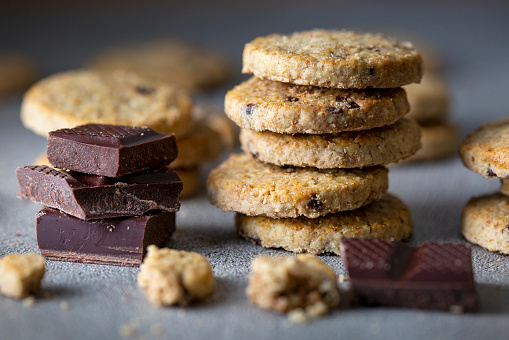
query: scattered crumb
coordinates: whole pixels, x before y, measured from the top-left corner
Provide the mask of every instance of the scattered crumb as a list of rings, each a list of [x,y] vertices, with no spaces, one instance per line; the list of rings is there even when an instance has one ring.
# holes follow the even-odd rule
[[[303,309],[294,309],[288,313],[288,319],[291,323],[304,324],[309,322],[309,319],[306,313]]]
[[[66,301],[61,301],[59,305],[62,310],[69,310],[70,306],[68,302]]]
[[[464,310],[462,306],[458,305],[452,305],[450,308],[450,312],[454,314],[463,314]]]
[[[136,327],[134,327],[130,324],[123,324],[119,329],[119,335],[124,338],[128,338],[133,337],[136,333],[137,335]]]
[[[20,299],[25,298],[39,290],[45,271],[45,261],[43,257],[39,255],[31,253],[26,254],[13,254],[0,258],[0,293],[12,298]]]
[[[23,299],[23,305],[26,307],[32,307],[34,306],[36,301],[34,297],[33,296],[29,296],[29,297]]]
[[[227,274],[222,274],[221,276],[222,278],[227,277]]]
[[[339,274],[338,281],[341,283],[345,282],[345,275],[341,274],[340,276]]]
[[[14,234],[15,237],[17,237],[21,236],[21,233],[18,231],[17,230]]]

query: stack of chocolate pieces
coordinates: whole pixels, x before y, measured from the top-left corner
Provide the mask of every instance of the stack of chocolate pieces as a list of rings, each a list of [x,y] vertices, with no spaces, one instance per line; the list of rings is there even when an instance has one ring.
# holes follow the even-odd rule
[[[345,236],[371,238],[405,239],[410,235],[412,228],[411,214],[404,203],[394,196],[387,194],[388,182],[385,164],[397,162],[415,153],[420,148],[420,132],[416,122],[403,116],[410,110],[404,90],[400,86],[420,81],[422,73],[421,58],[411,45],[378,35],[339,31],[315,30],[287,35],[275,34],[255,39],[245,46],[243,60],[243,73],[254,73],[254,77],[237,86],[226,94],[225,109],[228,116],[241,127],[240,140],[244,154],[234,155],[211,172],[208,181],[208,195],[211,202],[225,211],[237,211],[236,228],[241,236],[267,247],[280,247],[294,252],[327,253],[339,253],[339,239]]]
[[[149,244],[162,246],[169,240],[175,229],[175,214],[180,208],[179,196],[182,190],[182,182],[175,172],[167,169],[167,165],[177,157],[177,149],[174,135],[163,135],[145,127],[132,127],[112,125],[89,124],[68,129],[49,132],[47,152],[49,161],[54,167],[44,166],[24,166],[16,170],[20,190],[18,196],[46,206],[37,215],[37,238],[41,254],[51,260],[132,266],[140,265]]]

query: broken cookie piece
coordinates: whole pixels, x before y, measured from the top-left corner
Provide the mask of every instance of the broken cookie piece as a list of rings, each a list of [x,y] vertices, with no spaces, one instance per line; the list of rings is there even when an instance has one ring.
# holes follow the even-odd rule
[[[39,255],[31,253],[26,254],[13,254],[0,258],[0,293],[12,298],[21,299],[26,297],[34,293],[40,288],[41,282],[45,272],[45,261],[43,257]]]
[[[180,251],[166,248],[160,249],[153,245],[148,247],[148,253],[140,267],[140,271],[138,275],[138,283],[140,287],[144,289],[149,300],[156,305],[161,306],[179,305],[184,306],[190,302],[203,299],[213,292],[215,285],[215,281],[212,270],[208,261],[200,254],[193,252]]]
[[[340,297],[336,276],[333,270],[315,256],[310,254],[302,254],[295,257],[289,256],[275,258],[263,257],[256,258],[252,263],[251,273],[249,279],[249,285],[246,292],[251,302],[260,307],[283,313],[289,312],[293,313],[300,310],[310,317],[317,317],[325,315],[331,309],[338,305]]]

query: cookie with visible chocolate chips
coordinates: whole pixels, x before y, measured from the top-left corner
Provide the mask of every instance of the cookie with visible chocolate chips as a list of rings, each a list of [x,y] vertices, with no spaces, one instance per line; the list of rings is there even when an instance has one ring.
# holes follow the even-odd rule
[[[289,165],[303,167],[313,167],[325,169],[340,168],[360,168],[397,162],[414,154],[420,147],[419,125],[413,120],[403,117],[394,124],[382,127],[364,131],[317,135],[307,134],[280,134],[267,131],[259,132],[247,129],[241,129],[240,138],[242,149],[246,152],[256,155],[259,160],[280,166]]]
[[[210,202],[225,211],[233,211],[248,215],[261,215],[276,218],[306,216],[310,218],[314,218],[335,212],[355,209],[380,199],[385,195],[388,187],[387,169],[381,166],[359,169],[331,169],[323,170],[312,168],[279,167],[258,161],[248,154],[233,154],[219,166],[211,171],[207,183],[207,194]]]
[[[351,89],[378,88],[394,88],[412,83],[419,82],[423,72],[421,56],[417,53],[412,44],[385,37],[380,34],[362,34],[349,31],[341,31],[317,29],[309,31],[297,32],[289,35],[275,34],[257,38],[245,45],[243,56],[243,73],[252,73],[259,78],[301,85],[312,85],[322,87],[329,87]]]
[[[241,127],[258,131],[270,131],[280,133],[297,133],[320,134],[347,131],[367,130],[376,127],[392,124],[409,111],[409,107],[404,90],[400,88],[390,89],[350,90],[323,88],[312,86],[295,85],[268,80],[262,80],[254,77],[235,87],[226,94],[225,101],[225,111],[229,118]]]
[[[412,218],[409,208],[395,196],[389,194],[380,200],[355,210],[335,213],[312,219],[304,217],[275,219],[262,216],[247,216],[240,214],[236,214],[236,230],[239,235],[266,248],[280,248],[297,253],[307,252],[315,254],[330,253],[340,255],[339,242],[342,237],[374,238],[393,239],[401,240],[409,237],[412,231]]]
[[[56,74],[40,81],[30,88],[24,97],[21,110],[21,119],[24,126],[45,137],[49,131],[92,123],[109,124],[133,126],[146,126],[158,132],[167,134],[173,132],[178,136],[185,135],[191,128],[191,101],[187,92],[156,79],[122,71],[105,72],[80,70]]]
[[[464,139],[459,148],[461,158],[466,167],[475,172],[480,174],[485,177],[492,177],[509,178],[509,118],[504,119],[488,123],[481,126]]]
[[[507,223],[509,219],[509,198],[501,194],[497,193],[495,194],[472,198],[467,204],[463,212],[462,219],[461,233],[468,241],[478,245],[491,251],[495,251],[509,255],[509,229]]]

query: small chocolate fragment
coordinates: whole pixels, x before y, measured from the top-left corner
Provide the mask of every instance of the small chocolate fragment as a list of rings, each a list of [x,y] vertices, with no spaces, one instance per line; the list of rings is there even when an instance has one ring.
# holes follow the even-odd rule
[[[17,168],[16,172],[20,188],[18,197],[30,199],[35,202],[54,208],[59,209],[73,216],[83,219],[94,219],[141,215],[152,210],[178,211],[180,207],[179,196],[183,187],[182,182],[176,173],[170,169],[163,172],[148,172],[131,175],[119,178],[110,178],[73,172],[67,172],[59,171],[47,166],[25,166]]]
[[[45,207],[37,213],[37,239],[41,254],[50,260],[129,266],[139,266],[146,253],[146,249],[151,243],[160,247],[166,244],[175,230],[175,212],[156,212],[141,216],[121,218],[92,220],[88,221],[80,219],[51,208]]]
[[[413,308],[448,310],[461,310],[467,312],[475,312],[478,308],[478,299],[475,286],[471,261],[471,249],[468,245],[462,244],[428,242],[418,247],[413,247],[396,241],[373,239],[342,238],[340,242],[342,259],[348,271],[353,291],[362,302],[369,304],[375,304]]]
[[[62,129],[50,132],[48,138],[47,156],[50,163],[56,167],[91,174],[110,177],[119,177],[153,168],[159,168],[170,163],[177,157],[177,148],[174,135],[166,135],[160,134],[147,127],[133,127],[112,125],[88,124],[69,129]]]

